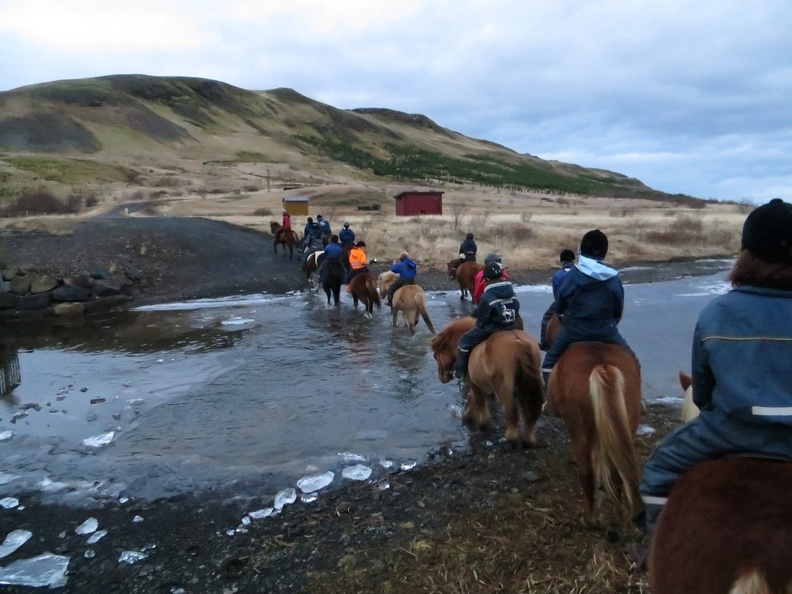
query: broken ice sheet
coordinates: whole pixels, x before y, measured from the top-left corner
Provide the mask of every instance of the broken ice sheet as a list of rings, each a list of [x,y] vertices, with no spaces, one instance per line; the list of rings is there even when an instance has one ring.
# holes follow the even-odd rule
[[[303,493],[311,493],[319,490],[327,486],[333,481],[334,474],[331,470],[323,473],[304,476],[297,481],[297,485]]]
[[[339,452],[338,456],[342,458],[343,461],[348,462],[364,462],[368,459],[363,455],[351,452]]]
[[[19,499],[12,497],[7,497],[0,499],[0,507],[7,509],[13,509],[19,505]]]
[[[0,558],[4,558],[14,552],[32,537],[32,533],[26,530],[17,529],[8,534],[2,544],[0,544]]]
[[[0,485],[3,485],[11,482],[19,478],[19,475],[14,475],[9,473],[1,472],[0,473]]]
[[[107,535],[108,531],[106,530],[99,530],[90,536],[87,541],[87,544],[94,544],[100,540]]]
[[[90,447],[101,447],[110,443],[114,436],[114,431],[108,431],[108,432],[90,437],[83,440],[83,444]]]
[[[372,473],[372,469],[364,465],[358,464],[343,469],[342,474],[343,477],[348,479],[362,481],[368,479]]]
[[[249,517],[256,520],[265,518],[270,516],[274,513],[274,508],[270,507],[252,511],[248,513]]]
[[[648,425],[640,424],[636,431],[636,435],[639,436],[651,435],[657,432],[655,428]]]
[[[75,529],[75,533],[79,535],[85,535],[94,533],[98,527],[98,519],[91,517],[85,521],[79,526]]]
[[[18,585],[36,587],[48,586],[52,588],[60,587],[66,585],[66,573],[69,562],[69,557],[57,555],[48,552],[36,557],[16,561],[3,568],[0,568],[0,584],[9,585]]]
[[[11,430],[8,430],[0,432],[0,441],[4,441],[8,440],[13,436],[13,432]]]

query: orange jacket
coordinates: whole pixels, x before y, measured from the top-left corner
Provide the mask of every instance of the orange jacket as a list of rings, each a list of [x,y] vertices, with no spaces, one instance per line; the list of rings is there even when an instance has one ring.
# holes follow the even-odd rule
[[[363,248],[353,247],[349,253],[349,261],[351,269],[356,270],[362,269],[367,266],[368,261],[367,256]]]

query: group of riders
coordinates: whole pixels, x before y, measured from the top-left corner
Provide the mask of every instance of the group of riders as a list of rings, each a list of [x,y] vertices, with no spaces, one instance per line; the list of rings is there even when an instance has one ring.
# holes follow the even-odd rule
[[[714,299],[699,315],[692,344],[693,399],[701,414],[666,437],[646,460],[640,489],[645,510],[635,521],[649,534],[675,481],[686,471],[701,462],[730,454],[755,453],[792,461],[792,364],[792,205],[778,198],[754,210],[745,220],[741,240],[741,251],[729,276],[733,290]],[[617,270],[604,263],[609,248],[607,236],[599,228],[584,233],[576,253],[567,248],[560,252],[560,268],[552,277],[553,302],[543,317],[539,345],[545,352],[541,373],[545,382],[565,350],[575,342],[594,341],[617,344],[634,354],[618,330],[624,307],[624,290]],[[498,254],[488,254],[474,282],[475,326],[459,340],[454,376],[466,382],[468,360],[472,349],[497,331],[521,328],[520,304]],[[346,222],[339,236],[331,235],[329,224],[318,215],[316,224],[309,217],[303,239],[307,243],[316,237],[330,262],[340,260],[343,250],[348,247],[350,267],[346,281],[368,268],[364,241],[354,242],[354,234]],[[391,287],[388,304],[399,287],[415,282],[417,266],[405,251],[390,269],[399,274],[399,280]],[[472,233],[461,243],[455,265],[476,260],[477,247]],[[555,313],[562,322],[560,333],[547,345],[546,324]]]

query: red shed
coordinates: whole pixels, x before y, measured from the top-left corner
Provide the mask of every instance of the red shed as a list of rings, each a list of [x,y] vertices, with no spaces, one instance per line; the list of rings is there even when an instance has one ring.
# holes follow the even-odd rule
[[[442,215],[442,198],[443,192],[437,191],[407,191],[399,193],[395,196],[396,204],[396,216],[402,216],[429,215]]]

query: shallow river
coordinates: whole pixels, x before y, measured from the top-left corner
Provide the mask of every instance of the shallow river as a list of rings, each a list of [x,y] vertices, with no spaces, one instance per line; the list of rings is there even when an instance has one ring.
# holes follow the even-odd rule
[[[304,476],[331,471],[341,480],[341,470],[361,463],[376,475],[422,462],[430,452],[465,449],[469,436],[460,421],[460,398],[455,384],[440,385],[428,343],[431,336],[422,321],[414,338],[403,327],[392,328],[387,307],[367,320],[344,293],[341,308],[326,309],[323,296],[302,293],[282,296],[258,295],[145,308],[80,325],[34,329],[23,326],[3,326],[6,358],[18,363],[21,383],[10,396],[0,397],[0,497],[39,490],[45,499],[75,504],[122,496],[146,499],[207,489],[254,495],[273,494]],[[642,362],[644,399],[681,402],[676,372],[689,369],[690,340],[699,310],[715,295],[728,290],[724,271],[717,274],[659,283],[626,285],[625,316],[619,328]],[[452,291],[429,293],[430,316],[438,331],[452,318],[472,312],[472,305]],[[518,287],[526,330],[538,337],[539,321],[550,300],[550,286]]]

